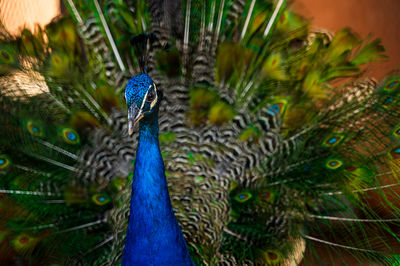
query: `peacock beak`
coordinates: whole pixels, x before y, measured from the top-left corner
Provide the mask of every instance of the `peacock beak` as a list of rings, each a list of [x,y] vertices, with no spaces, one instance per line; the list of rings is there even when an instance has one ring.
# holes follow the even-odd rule
[[[128,123],[129,135],[132,135],[135,126],[143,117],[144,116],[141,109],[140,109],[133,103],[128,109]]]

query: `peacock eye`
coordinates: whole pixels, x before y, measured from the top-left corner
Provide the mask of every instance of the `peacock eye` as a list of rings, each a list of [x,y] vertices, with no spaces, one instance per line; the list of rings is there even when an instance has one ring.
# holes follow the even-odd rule
[[[155,98],[155,92],[156,91],[152,90],[148,92],[146,99],[147,102],[152,102]]]

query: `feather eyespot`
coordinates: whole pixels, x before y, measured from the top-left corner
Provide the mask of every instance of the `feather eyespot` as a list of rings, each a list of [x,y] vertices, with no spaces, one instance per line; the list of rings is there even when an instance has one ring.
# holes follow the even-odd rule
[[[333,159],[327,161],[326,166],[328,169],[332,169],[334,170],[340,168],[343,164],[343,162],[339,160]]]
[[[381,103],[381,106],[386,109],[389,109],[396,101],[397,100],[393,97],[389,97],[391,96],[384,98]]]
[[[252,194],[248,192],[242,192],[238,194],[234,197],[236,201],[241,203],[245,202],[251,198],[252,196]]]
[[[347,166],[349,167],[345,168],[346,171],[352,173],[350,172],[355,172],[358,168],[355,166]]]
[[[62,136],[65,142],[69,144],[78,144],[80,142],[78,133],[74,130],[69,128],[64,128],[62,131]]]
[[[392,80],[391,82],[387,82],[389,83],[385,86],[385,90],[389,90],[387,91],[395,89],[399,83],[399,81],[397,80]]]
[[[399,159],[400,157],[400,146],[393,148],[390,152],[391,155],[393,159]]]
[[[287,100],[283,99],[278,99],[278,101],[274,102],[268,109],[268,111],[274,115],[282,115],[284,112],[287,106]]]
[[[4,51],[1,51],[1,55],[4,59],[8,61],[10,59],[10,55]]]
[[[11,242],[12,245],[15,251],[20,252],[26,252],[26,251],[34,248],[38,242],[39,240],[38,238],[30,236],[30,235],[23,233],[14,238]]]
[[[274,200],[275,196],[272,192],[268,191],[264,191],[258,194],[259,199],[263,200],[264,201],[272,203]]]
[[[110,197],[106,194],[97,194],[92,196],[92,200],[96,205],[101,206],[108,204],[110,201]]]
[[[278,254],[272,251],[268,251],[267,254],[269,259],[273,261],[277,260],[278,258]]]
[[[274,114],[279,114],[280,112],[280,106],[277,104],[272,105],[269,109],[269,111],[273,113]]]
[[[400,137],[400,125],[397,125],[392,132],[392,134],[395,138],[399,139]]]
[[[27,124],[27,128],[29,133],[34,136],[43,136],[43,134],[42,127],[40,125],[36,124],[31,121],[30,120]]]
[[[4,155],[0,155],[0,169],[4,169],[10,165],[10,160],[5,156]]]
[[[264,256],[268,264],[270,264],[275,265],[279,263],[281,259],[281,254],[273,250],[269,250],[264,253]]]
[[[21,244],[25,244],[25,243],[29,242],[29,238],[27,237],[21,237],[19,240],[19,241]]]
[[[343,135],[335,134],[327,137],[323,143],[323,146],[326,147],[332,147],[336,146],[342,142],[344,138],[344,136]]]

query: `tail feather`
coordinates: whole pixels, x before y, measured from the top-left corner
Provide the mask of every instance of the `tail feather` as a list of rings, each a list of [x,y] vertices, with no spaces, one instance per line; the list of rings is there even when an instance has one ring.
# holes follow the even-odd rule
[[[306,264],[342,256],[341,263],[348,254],[356,261],[394,262],[398,260],[398,177],[399,130],[398,117],[399,72],[392,72],[380,83],[367,79],[357,79],[363,72],[365,63],[383,58],[383,48],[378,40],[362,40],[347,28],[334,35],[312,31],[309,22],[286,8],[286,1],[267,2],[238,0],[138,1],[69,1],[65,3],[72,17],[59,18],[35,35],[25,30],[19,39],[2,33],[0,41],[1,108],[0,127],[0,213],[8,217],[0,225],[0,253],[12,251],[10,260],[40,265],[58,263],[110,265],[120,262],[128,218],[132,165],[138,136],[129,137],[121,91],[130,76],[145,69],[165,95],[160,110],[160,141],[172,203],[194,261],[199,264],[258,265],[299,263],[302,257]],[[130,39],[137,36],[155,36],[152,45],[132,49]],[[26,92],[26,83],[37,83],[38,96]],[[33,80],[15,84],[14,74],[28,76]],[[352,77],[350,82],[336,86],[329,82],[344,77]],[[49,41],[42,39],[45,31]]]

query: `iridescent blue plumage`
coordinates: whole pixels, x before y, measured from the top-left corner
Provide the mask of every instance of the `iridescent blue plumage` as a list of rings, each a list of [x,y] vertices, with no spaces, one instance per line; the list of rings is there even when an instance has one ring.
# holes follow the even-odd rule
[[[157,97],[156,88],[148,74],[141,74],[132,78],[128,84],[125,92],[128,108],[136,113],[128,119],[135,123],[140,119],[139,134],[139,145],[137,150],[133,180],[129,221],[122,265],[193,265],[180,227],[175,217],[171,204],[168,192],[163,160],[160,152],[158,136],[158,107],[161,97]],[[154,93],[156,94],[149,98]]]
[[[153,82],[148,74],[140,74],[131,78],[131,79],[128,83],[125,91],[125,95],[127,103],[128,108],[129,107],[130,107],[134,101],[139,108],[144,98],[146,92],[148,91],[149,87],[153,85]]]

